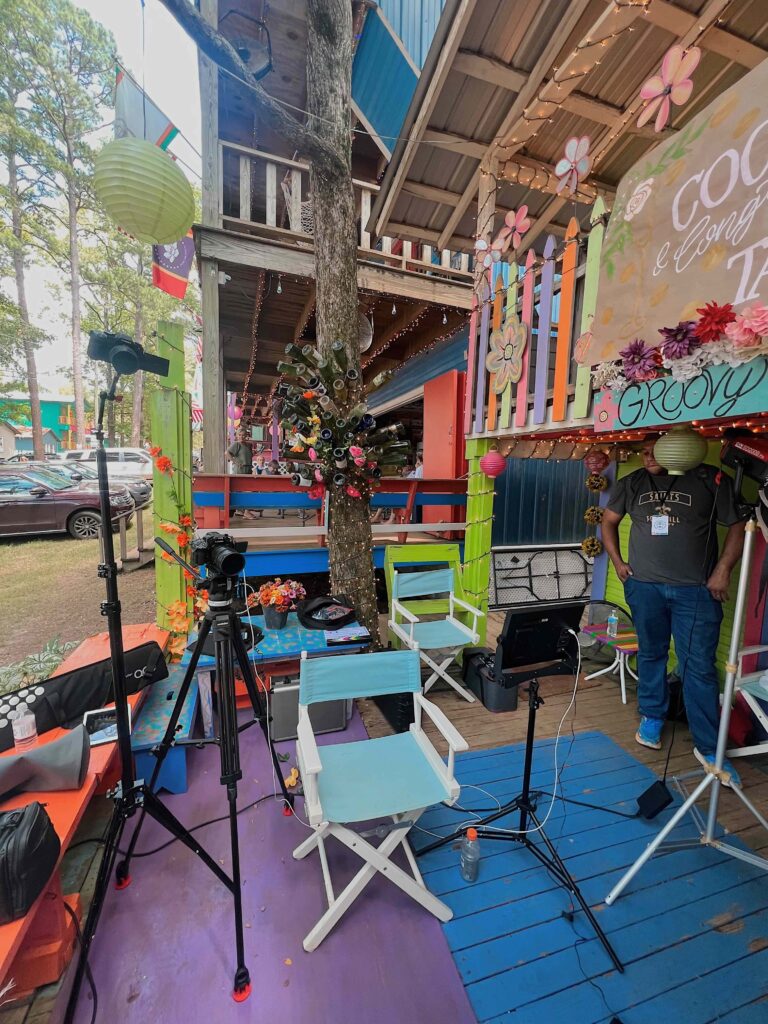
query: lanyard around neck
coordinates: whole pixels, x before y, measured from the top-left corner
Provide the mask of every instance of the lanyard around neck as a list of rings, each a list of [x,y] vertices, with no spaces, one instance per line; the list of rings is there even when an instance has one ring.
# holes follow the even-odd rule
[[[666,491],[659,500],[659,508],[663,507],[666,503],[674,486],[675,482],[673,477]],[[652,476],[648,470],[646,470],[646,474],[649,480],[653,492],[657,492],[657,485],[655,484]]]

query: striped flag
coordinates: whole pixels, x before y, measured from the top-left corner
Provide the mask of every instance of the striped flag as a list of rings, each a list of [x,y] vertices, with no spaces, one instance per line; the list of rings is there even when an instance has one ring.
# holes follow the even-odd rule
[[[143,138],[166,150],[178,133],[178,129],[152,101],[124,68],[116,65],[114,134],[116,139],[128,137]]]

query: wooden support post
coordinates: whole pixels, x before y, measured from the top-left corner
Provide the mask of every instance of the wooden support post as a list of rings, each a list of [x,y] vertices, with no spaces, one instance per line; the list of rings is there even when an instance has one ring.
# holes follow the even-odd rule
[[[370,217],[371,205],[371,191],[364,188],[361,192],[360,219],[360,247],[366,249],[370,249],[371,245],[371,236],[367,228],[368,221]]]
[[[487,613],[490,572],[490,561],[494,491],[494,483],[480,470],[479,459],[491,449],[491,439],[468,439],[466,451],[469,468],[467,497],[463,581],[464,592],[469,603]],[[485,643],[487,620],[485,615],[478,623],[481,644]]]
[[[251,221],[251,161],[248,156],[241,154],[239,158],[239,216],[241,220]]]
[[[218,137],[219,130],[218,119],[218,67],[198,50],[198,65],[200,89],[202,133],[201,137],[202,159],[202,221],[204,225],[217,227],[221,224],[219,204],[220,182],[220,159]],[[218,28],[218,0],[200,0],[200,15],[216,29]]]
[[[226,397],[219,327],[218,263],[213,260],[201,259],[201,285],[203,328],[203,354],[202,373],[204,418],[203,423],[203,452],[204,468],[207,473],[222,473],[226,472],[225,447]]]
[[[180,324],[161,321],[157,327],[158,354],[168,359],[170,364],[168,377],[163,381],[164,386],[152,394],[150,403],[151,435],[153,444],[162,449],[162,455],[170,459],[172,469],[171,473],[160,472],[155,465],[153,477],[154,532],[156,536],[164,536],[168,543],[178,548],[173,535],[162,532],[162,524],[171,524],[183,530],[179,523],[181,515],[192,515],[191,398],[184,390],[185,382],[183,329]],[[192,603],[186,592],[186,584],[181,567],[176,563],[161,559],[159,547],[156,551],[156,583],[157,621],[159,626],[169,628],[168,608],[173,602],[181,600],[191,612]]]

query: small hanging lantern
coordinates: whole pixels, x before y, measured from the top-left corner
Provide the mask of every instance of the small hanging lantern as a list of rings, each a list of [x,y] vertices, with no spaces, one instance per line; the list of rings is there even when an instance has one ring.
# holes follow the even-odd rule
[[[584,464],[590,473],[600,473],[606,468],[610,461],[610,457],[604,452],[596,450],[591,452],[584,458]]]
[[[480,468],[487,477],[494,479],[503,473],[506,467],[506,460],[501,454],[495,446],[491,450],[484,455],[479,461]]]
[[[699,466],[706,456],[707,448],[707,441],[690,427],[686,425],[678,425],[673,427],[657,441],[654,447],[654,455],[659,464],[672,476],[680,476],[689,470]]]
[[[143,243],[166,244],[185,238],[193,222],[195,210],[194,197],[191,185],[175,162],[160,148],[147,141],[127,136],[109,143],[96,155],[94,166],[94,190],[109,216],[126,232]]]

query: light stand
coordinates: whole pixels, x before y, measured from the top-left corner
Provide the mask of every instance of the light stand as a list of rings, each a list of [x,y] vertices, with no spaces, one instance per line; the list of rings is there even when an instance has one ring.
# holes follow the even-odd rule
[[[118,591],[116,566],[111,526],[107,461],[104,445],[104,415],[107,402],[114,401],[120,372],[116,370],[109,389],[100,393],[95,435],[98,443],[96,454],[102,525],[101,531],[102,559],[97,575],[105,580],[107,599],[101,606],[101,613],[107,618],[119,754],[121,762],[121,780],[109,795],[113,801],[113,811],[104,841],[104,850],[96,881],[92,900],[82,932],[80,951],[64,1018],[65,1024],[73,1024],[88,957],[101,913],[126,822],[139,811],[150,816],[169,833],[194,852],[232,894],[235,902],[237,963],[233,995],[239,1002],[250,994],[250,976],[244,961],[243,946],[236,822],[232,830],[232,850],[233,878],[228,875],[142,780],[134,779],[122,638],[121,608]],[[124,887],[129,881],[123,875],[117,887]]]
[[[539,683],[537,675],[547,675],[552,667],[546,666],[537,670],[537,674],[530,678],[528,685],[528,717],[522,788],[521,793],[492,813],[480,819],[472,825],[480,839],[518,843],[527,849],[551,875],[558,884],[562,886],[577,900],[614,965],[621,973],[625,969],[595,917],[590,907],[552,842],[544,830],[536,814],[536,793],[531,792],[531,780],[537,709],[544,703],[539,694]],[[420,856],[462,838],[467,830],[463,827],[448,835],[428,844],[415,853]],[[517,830],[490,827],[492,823],[518,810],[519,821]],[[546,850],[533,841],[531,834],[538,834]],[[534,827],[529,828],[529,818]]]
[[[752,554],[756,529],[755,507],[750,507],[751,513],[747,523],[734,613],[714,766],[686,773],[674,779],[684,801],[674,815],[606,897],[606,904],[611,905],[650,858],[662,847],[666,850],[700,847],[704,845],[768,871],[768,859],[715,837],[721,783],[729,779],[729,774],[723,767],[728,741],[728,733],[737,672],[741,632],[745,615]],[[697,838],[664,842],[676,826],[689,812],[700,834]],[[767,832],[768,821],[743,792],[741,786],[731,786],[732,791]],[[708,810],[706,822],[695,804],[710,789]],[[736,471],[735,490],[739,497],[744,470],[740,465]],[[703,776],[693,791],[689,793],[685,785],[688,780],[699,777],[703,770]]]

